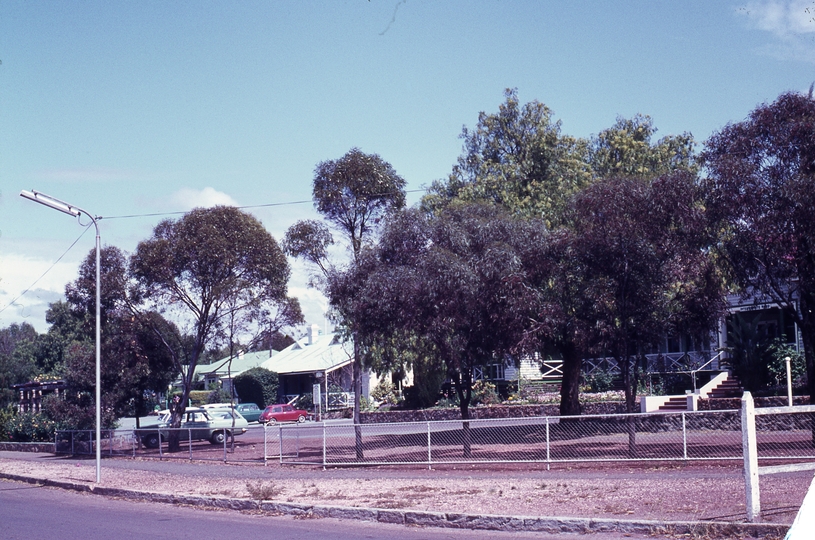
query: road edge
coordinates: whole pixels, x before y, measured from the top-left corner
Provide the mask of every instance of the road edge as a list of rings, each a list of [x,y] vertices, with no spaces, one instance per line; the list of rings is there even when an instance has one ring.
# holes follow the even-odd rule
[[[426,527],[515,532],[569,533],[582,534],[609,532],[680,535],[685,534],[724,538],[743,536],[759,537],[768,536],[783,536],[790,526],[781,524],[695,521],[622,520],[602,518],[554,517],[480,515],[405,510],[349,507],[325,505],[314,505],[235,498],[177,495],[91,485],[80,483],[52,480],[0,472],[0,478],[8,480],[128,500],[200,507],[205,508],[244,511],[259,511],[273,515],[288,515],[302,517],[347,519]]]

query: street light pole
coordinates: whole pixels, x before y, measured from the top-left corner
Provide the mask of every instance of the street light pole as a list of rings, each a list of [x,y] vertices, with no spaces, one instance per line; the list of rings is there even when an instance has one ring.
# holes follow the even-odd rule
[[[96,484],[101,482],[101,366],[101,358],[100,295],[100,254],[101,244],[99,228],[97,222],[98,216],[94,216],[80,208],[40,192],[22,190],[20,196],[59,211],[78,218],[83,214],[90,218],[96,230],[96,299],[95,316],[96,320],[95,329],[95,426],[96,451]]]

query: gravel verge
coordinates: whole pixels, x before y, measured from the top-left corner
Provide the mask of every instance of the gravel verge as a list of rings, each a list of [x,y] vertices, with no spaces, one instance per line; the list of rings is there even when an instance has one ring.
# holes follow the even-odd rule
[[[554,467],[550,470],[533,465],[467,466],[428,469],[379,467],[330,469],[192,462],[119,459],[104,459],[101,485],[95,485],[95,461],[56,458],[46,453],[24,456],[0,451],[0,477],[124,498],[257,512],[368,520],[426,526],[501,530],[584,533],[610,530],[653,534],[657,537],[735,538],[750,536],[781,538],[793,520],[812,477],[811,473],[794,473],[761,477],[763,519],[759,523],[745,524],[744,487],[740,468],[734,464],[648,465],[612,464]]]

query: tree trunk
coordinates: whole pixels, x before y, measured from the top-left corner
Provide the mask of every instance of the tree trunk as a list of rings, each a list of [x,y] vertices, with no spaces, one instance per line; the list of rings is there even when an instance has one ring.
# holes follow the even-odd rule
[[[472,379],[471,375],[463,374],[459,373],[454,381],[457,393],[459,397],[459,401],[461,416],[463,421],[462,428],[463,458],[470,458],[472,454],[472,437],[469,420],[469,406],[472,395]]]
[[[182,392],[181,396],[175,396],[170,404],[170,410],[171,414],[170,421],[170,427],[175,428],[170,431],[168,435],[168,452],[176,452],[180,451],[180,433],[177,428],[179,428],[183,418],[189,393],[186,387]]]
[[[582,367],[582,356],[573,343],[568,343],[561,348],[561,352],[563,359],[563,377],[561,387],[560,416],[575,416],[580,414],[579,391],[580,378]]]
[[[637,382],[636,377],[632,377],[631,357],[626,353],[617,359],[620,368],[623,381],[625,388],[625,394],[626,412],[630,414],[635,412],[636,396],[636,388]],[[636,419],[632,417],[628,419],[627,423],[628,441],[628,453],[630,458],[635,458],[637,454],[636,443]],[[627,351],[627,346],[622,348]]]
[[[361,462],[364,458],[362,435],[360,413],[361,405],[362,383],[362,362],[360,352],[361,348],[358,343],[358,339],[354,339],[354,359],[352,365],[352,381],[354,392],[354,397],[353,420],[355,435],[355,445],[356,459]]]

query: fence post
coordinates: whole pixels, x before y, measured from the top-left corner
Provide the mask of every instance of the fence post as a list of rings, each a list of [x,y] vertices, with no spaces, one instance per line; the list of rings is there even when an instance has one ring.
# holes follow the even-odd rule
[[[326,436],[326,424],[324,420],[322,424],[323,432],[323,470],[326,470],[326,455],[327,451]]]
[[[747,520],[753,522],[760,514],[760,498],[757,449],[754,402],[750,391],[745,391],[741,401],[741,416],[743,447],[744,471],[746,502]]]
[[[191,433],[192,429],[188,427],[188,439],[189,455],[189,459],[191,462],[193,458],[192,447],[192,438]]]
[[[683,459],[686,460],[688,459],[687,450],[687,440],[686,419],[686,415],[683,411],[681,414],[682,423],[683,443]]]
[[[431,430],[430,423],[431,422],[427,421],[427,444],[428,470],[432,470],[431,442]]]
[[[545,419],[546,444],[546,456],[547,470],[550,470],[550,446],[549,423],[549,418],[548,415]]]
[[[281,465],[283,462],[283,447],[282,432],[282,428],[278,422],[276,428],[278,432],[279,448],[279,461]]]
[[[225,427],[223,430],[224,437],[223,442],[223,456],[224,463],[227,463],[227,438],[228,438],[227,434],[227,430]]]

